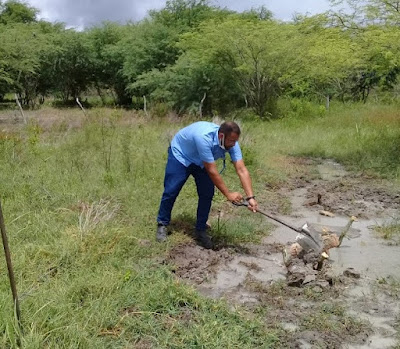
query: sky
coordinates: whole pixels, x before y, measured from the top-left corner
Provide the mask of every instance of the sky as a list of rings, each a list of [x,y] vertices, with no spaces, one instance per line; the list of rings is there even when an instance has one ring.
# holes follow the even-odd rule
[[[144,18],[150,9],[160,9],[164,7],[166,0],[58,0],[26,0],[22,2],[36,8],[40,11],[39,18],[52,22],[63,22],[69,28],[83,29],[100,23],[105,20],[118,22],[123,24],[129,21],[135,22]],[[329,5],[328,0],[249,0],[245,1],[241,0],[212,0],[211,4],[226,8],[240,12],[264,5],[268,9],[273,12],[275,18],[286,21],[292,19],[294,13],[309,14],[321,13],[329,9]]]

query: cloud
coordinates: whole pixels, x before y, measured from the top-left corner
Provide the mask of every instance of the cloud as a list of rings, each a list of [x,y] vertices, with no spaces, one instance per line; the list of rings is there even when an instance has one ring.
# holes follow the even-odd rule
[[[73,27],[82,28],[97,24],[103,21],[112,21],[122,23],[129,21],[137,21],[143,19],[150,9],[159,9],[165,6],[165,1],[157,0],[146,0],[145,2],[140,0],[81,0],[77,1],[65,0],[30,0],[28,4],[40,10],[40,17],[52,22],[64,22],[69,27]]]
[[[143,19],[151,9],[161,9],[166,5],[166,0],[148,0],[144,1],[140,0],[27,0],[30,5],[39,9],[41,18],[53,22],[63,22],[69,27],[82,28],[94,25],[106,20],[122,23],[129,21],[137,21]],[[312,14],[324,12],[329,8],[328,0],[249,0],[245,1],[239,0],[212,0],[211,3],[223,8],[228,8],[240,12],[264,5],[267,9],[271,10],[276,18],[283,20],[291,20],[294,13],[308,13]]]

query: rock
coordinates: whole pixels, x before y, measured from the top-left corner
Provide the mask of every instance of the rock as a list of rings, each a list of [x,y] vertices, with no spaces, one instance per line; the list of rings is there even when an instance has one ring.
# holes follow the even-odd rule
[[[359,279],[361,275],[360,274],[359,272],[355,271],[355,269],[353,268],[349,268],[347,269],[343,272],[343,276],[344,274],[345,276],[357,279]]]
[[[302,261],[298,259],[294,259],[291,265],[287,268],[289,273],[292,274],[302,274],[303,276],[303,280],[305,277],[305,275],[310,274],[311,271],[310,268],[307,268]]]
[[[325,289],[329,288],[330,285],[328,281],[323,280],[319,280],[315,282],[315,286],[320,288]]]
[[[306,275],[305,279],[304,279],[302,284],[304,285],[314,281],[316,280],[316,275]]]
[[[327,282],[331,285],[333,285],[335,280],[335,276],[333,272],[329,271],[327,273],[326,271],[324,277]]]
[[[314,266],[315,264],[319,262],[320,258],[320,254],[313,252],[309,252],[303,256],[303,260],[305,263],[306,264],[310,264]]]
[[[287,280],[288,287],[289,286],[296,287],[300,287],[304,280],[304,274],[300,274],[296,273],[297,274],[292,274],[288,275]]]
[[[322,215],[329,217],[335,217],[335,215],[331,212],[323,210],[321,210],[320,209],[319,214]]]
[[[322,237],[324,245],[323,251],[324,250],[326,253],[329,249],[337,247],[340,245],[340,241],[338,236],[335,234],[323,234]]]
[[[323,291],[323,289],[319,286],[315,286],[311,289],[316,293],[322,293]]]

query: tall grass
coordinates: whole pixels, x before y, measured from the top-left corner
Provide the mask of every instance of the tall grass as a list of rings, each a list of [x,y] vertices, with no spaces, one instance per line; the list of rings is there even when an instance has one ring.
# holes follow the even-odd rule
[[[395,105],[391,106],[380,105],[358,104],[347,105],[341,104],[333,104],[331,109],[323,114],[317,109],[310,115],[305,115],[301,118],[288,118],[272,122],[252,122],[246,125],[247,131],[252,134],[252,139],[256,149],[257,155],[263,166],[276,168],[283,167],[276,160],[279,155],[287,155],[304,156],[324,158],[332,158],[345,165],[350,169],[391,179],[399,183],[400,177],[400,111]]]
[[[279,335],[266,327],[261,317],[219,301],[202,298],[190,287],[176,280],[167,266],[161,263],[171,247],[188,238],[184,233],[194,216],[197,199],[194,183],[190,180],[177,200],[173,213],[177,229],[165,245],[154,243],[155,220],[162,191],[164,170],[170,136],[193,120],[168,118],[150,119],[123,111],[93,109],[85,119],[78,112],[49,110],[37,111],[27,126],[0,132],[0,191],[21,301],[23,331],[21,339],[24,348],[126,348],[131,347],[154,348],[263,348],[279,346]],[[298,120],[291,118],[271,122],[241,121],[243,130],[242,147],[258,195],[266,200],[280,200],[271,190],[289,177],[299,175],[299,170],[286,155],[332,157],[356,169],[369,171],[398,180],[399,176],[399,114],[395,109],[359,106],[345,110],[333,109],[329,114]],[[220,244],[239,244],[259,238],[269,230],[261,218],[244,210],[232,208],[221,195],[216,194],[212,215],[213,234]],[[16,348],[18,332],[14,317],[5,264],[1,258],[0,263],[0,347]],[[224,178],[232,190],[241,190],[232,166],[228,165]],[[279,204],[284,208],[288,204],[283,201]]]
[[[79,127],[71,129],[69,123],[47,124],[41,120],[32,119],[29,125],[11,134],[2,133],[0,141],[1,170],[0,175],[0,190],[21,300],[23,333],[21,339],[24,348],[122,348],[130,347],[165,348],[210,347],[214,348],[245,347],[268,347],[277,341],[276,335],[265,327],[261,319],[249,319],[223,302],[208,300],[201,297],[191,288],[175,280],[168,267],[160,264],[170,246],[186,238],[182,232],[177,231],[166,245],[160,245],[154,241],[157,211],[162,189],[169,134],[175,132],[190,120],[148,120],[118,111],[108,113],[102,110],[93,110],[88,119],[81,120]],[[17,335],[5,265],[2,259],[0,265],[0,347],[17,347]],[[174,217],[193,216],[197,200],[194,185],[191,181],[177,201]],[[250,224],[242,237],[238,236],[236,241],[245,241],[252,233]]]

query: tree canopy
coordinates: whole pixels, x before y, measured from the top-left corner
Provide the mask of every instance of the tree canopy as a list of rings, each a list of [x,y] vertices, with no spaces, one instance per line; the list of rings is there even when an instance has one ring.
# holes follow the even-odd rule
[[[239,108],[252,108],[257,115],[268,118],[279,116],[277,102],[283,95],[310,99],[335,98],[342,100],[366,101],[371,91],[389,93],[398,83],[400,56],[400,5],[399,1],[377,0],[358,1],[350,0],[331,0],[332,10],[313,16],[298,16],[289,22],[277,21],[266,7],[239,13],[214,6],[204,0],[169,0],[163,9],[150,11],[148,17],[136,23],[121,24],[108,22],[80,31],[65,28],[63,24],[37,20],[38,10],[16,0],[9,0],[0,4],[0,99],[7,93],[17,93],[25,105],[33,105],[50,95],[66,102],[87,93],[97,93],[104,104],[110,94],[115,104],[141,107],[145,95],[152,105],[160,103],[179,112],[196,112],[201,107],[205,113],[224,113]]]

